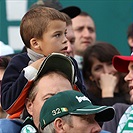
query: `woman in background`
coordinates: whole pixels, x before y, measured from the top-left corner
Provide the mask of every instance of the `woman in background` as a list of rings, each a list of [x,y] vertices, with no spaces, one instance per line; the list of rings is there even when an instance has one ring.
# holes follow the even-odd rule
[[[0,59],[0,118],[5,118],[7,114],[6,115],[6,111],[5,113],[1,106],[1,82],[6,68],[11,58],[12,57],[6,56],[1,56]]]
[[[129,89],[126,82],[124,80],[124,76],[126,76],[122,73],[120,73],[113,67],[112,63],[112,59],[114,56],[115,55],[120,55],[120,54],[116,48],[112,45],[106,42],[97,42],[93,45],[88,47],[86,50],[84,54],[83,65],[83,76],[84,80],[88,93],[89,97],[91,100],[93,104],[100,105],[113,105],[116,103],[126,103],[130,104],[130,102],[129,97],[130,99],[129,93]]]

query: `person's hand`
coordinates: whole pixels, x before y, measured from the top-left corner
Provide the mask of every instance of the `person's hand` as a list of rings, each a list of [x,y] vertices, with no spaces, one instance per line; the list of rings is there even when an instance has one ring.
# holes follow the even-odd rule
[[[108,73],[104,74],[101,74],[99,84],[100,82],[100,87],[102,91],[102,97],[114,97],[114,93],[118,80],[119,79],[115,76],[111,74],[106,74]]]
[[[44,58],[39,59],[31,64],[29,65],[31,66],[38,70],[40,66],[46,57],[42,57]]]

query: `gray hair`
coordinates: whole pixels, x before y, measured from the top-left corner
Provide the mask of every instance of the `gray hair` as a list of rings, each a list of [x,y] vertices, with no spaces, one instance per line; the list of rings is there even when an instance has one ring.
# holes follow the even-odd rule
[[[39,127],[39,131],[40,131],[40,133],[55,133],[55,129],[54,129],[54,122],[51,123],[45,127],[42,131],[41,127]],[[67,123],[67,124],[72,126],[72,119],[71,119],[71,115],[66,115],[66,116],[61,117],[61,119]],[[40,125],[39,126],[40,126]]]

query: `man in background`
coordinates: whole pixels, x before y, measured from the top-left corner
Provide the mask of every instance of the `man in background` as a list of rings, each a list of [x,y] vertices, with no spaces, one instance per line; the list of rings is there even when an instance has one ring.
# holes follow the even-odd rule
[[[81,68],[82,70],[82,66],[83,56],[84,52],[88,46],[93,44],[96,40],[96,28],[94,22],[94,21],[90,15],[86,12],[81,12],[79,15],[72,19],[72,24],[75,36],[74,52],[74,57],[76,60],[78,64],[80,70]]]

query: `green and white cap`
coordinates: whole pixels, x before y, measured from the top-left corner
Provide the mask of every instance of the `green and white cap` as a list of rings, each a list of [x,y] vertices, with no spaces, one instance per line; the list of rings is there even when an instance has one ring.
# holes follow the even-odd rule
[[[41,65],[36,76],[34,80],[36,80],[45,74],[50,71],[59,71],[65,74],[71,83],[72,84],[74,84],[76,80],[76,77],[74,65],[73,61],[70,57],[60,53],[53,53],[49,55],[44,59],[44,60]]]
[[[46,126],[55,120],[56,118],[65,116],[69,114],[74,115],[83,115],[96,114],[95,119],[99,122],[103,122],[111,120],[114,116],[115,112],[113,107],[107,106],[97,106],[93,105],[89,99],[80,92],[72,90],[67,90],[69,91],[60,92],[48,99],[44,104],[41,110],[40,115],[40,126],[42,130],[43,130],[45,126]]]

